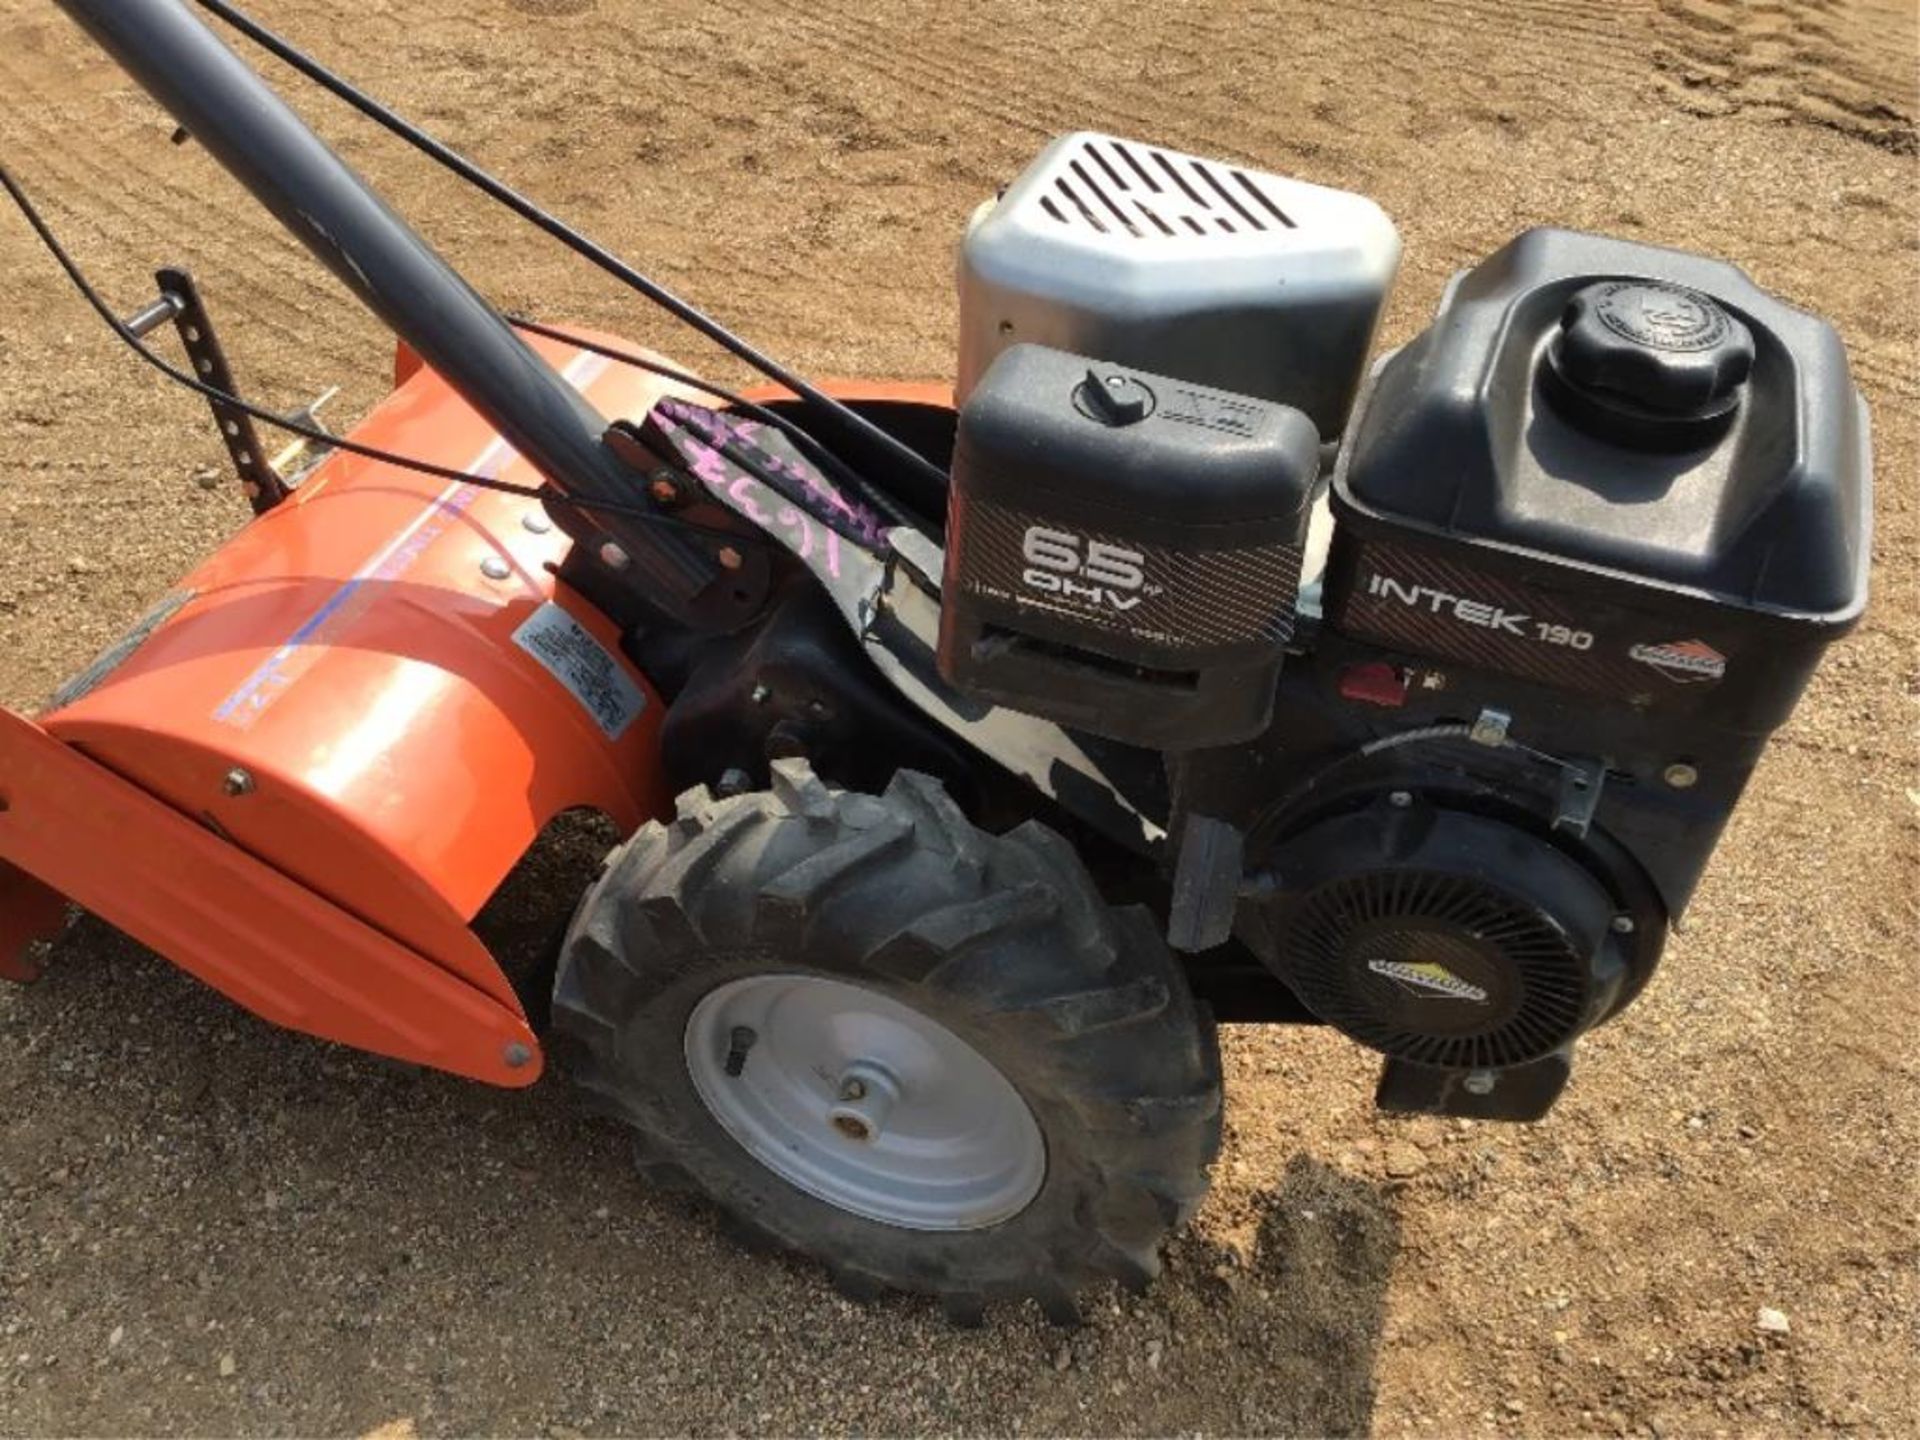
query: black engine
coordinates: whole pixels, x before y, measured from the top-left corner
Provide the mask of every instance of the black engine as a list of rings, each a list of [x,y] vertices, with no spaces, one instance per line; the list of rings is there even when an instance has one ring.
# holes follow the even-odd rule
[[[1560,1093],[1576,1036],[1617,1012],[1644,984],[1769,736],[1789,715],[1825,647],[1858,619],[1866,592],[1870,460],[1866,420],[1833,330],[1767,296],[1730,265],[1644,246],[1542,229],[1453,280],[1431,328],[1373,369],[1329,474],[1314,480],[1315,431],[1283,398],[1228,394],[1144,367],[1016,343],[987,368],[962,407],[951,492],[940,668],[962,690],[1091,734],[1163,751],[1169,776],[1170,939],[1197,959],[1250,951],[1318,1018],[1387,1055],[1382,1105],[1502,1118],[1536,1118]]]

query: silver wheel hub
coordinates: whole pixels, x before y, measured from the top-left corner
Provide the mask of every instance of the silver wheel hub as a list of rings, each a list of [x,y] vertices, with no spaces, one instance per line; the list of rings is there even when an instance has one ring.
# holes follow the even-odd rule
[[[731,981],[700,999],[685,1030],[686,1061],[695,1090],[719,1124],[762,1164],[813,1197],[875,1221],[915,1230],[968,1230],[999,1223],[1020,1212],[1039,1190],[1045,1174],[1045,1149],[1038,1126],[1018,1092],[986,1058],[951,1030],[911,1007],[867,987],[810,975],[768,974]]]

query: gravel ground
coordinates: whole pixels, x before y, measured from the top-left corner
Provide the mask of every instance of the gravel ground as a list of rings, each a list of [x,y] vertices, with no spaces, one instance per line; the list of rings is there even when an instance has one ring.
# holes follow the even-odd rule
[[[11,1433],[877,1432],[1567,1434],[1911,1433],[1915,1406],[1916,662],[1916,16],[1911,2],[1730,0],[1061,5],[1035,0],[613,4],[579,0],[257,0],[259,13],[811,372],[934,376],[950,371],[952,248],[968,210],[1057,130],[1104,127],[1373,193],[1401,223],[1409,249],[1386,338],[1404,340],[1431,311],[1444,278],[1529,224],[1554,221],[1721,253],[1842,328],[1876,417],[1880,488],[1875,609],[1777,741],[1647,999],[1584,1045],[1573,1090],[1546,1124],[1522,1130],[1375,1116],[1369,1059],[1331,1035],[1239,1029],[1226,1034],[1229,1138],[1210,1201],[1147,1298],[1105,1299],[1072,1335],[1018,1313],[957,1333],[916,1300],[849,1306],[808,1267],[733,1250],[703,1210],[639,1185],[616,1132],[580,1117],[558,1085],[507,1095],[276,1033],[89,919],[59,940],[42,984],[0,993],[0,1430]],[[201,412],[119,354],[14,219],[0,218],[0,700],[31,708],[242,518],[237,496],[191,482],[220,453]],[[216,306],[246,385],[287,404],[340,382],[344,414],[378,397],[388,342],[193,149],[169,149],[162,117],[43,0],[0,0],[0,150],[114,294],[131,303],[154,263],[189,258]],[[331,109],[302,104],[496,298],[710,359],[562,256]],[[512,956],[568,907],[588,836],[534,858],[489,910],[488,933]]]

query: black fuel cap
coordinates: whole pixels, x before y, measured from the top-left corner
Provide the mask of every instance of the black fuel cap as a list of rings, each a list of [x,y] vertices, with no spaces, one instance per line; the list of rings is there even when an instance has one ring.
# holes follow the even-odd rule
[[[1737,408],[1756,353],[1749,329],[1708,296],[1682,287],[1650,281],[1627,280],[1593,283],[1574,293],[1565,310],[1549,359],[1577,421],[1623,443],[1691,445],[1704,442],[1723,430]]]

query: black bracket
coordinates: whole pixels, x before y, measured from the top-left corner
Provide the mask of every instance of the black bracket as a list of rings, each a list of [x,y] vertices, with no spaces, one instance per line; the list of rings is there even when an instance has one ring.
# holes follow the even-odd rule
[[[1566,830],[1579,837],[1586,836],[1599,806],[1607,774],[1604,764],[1579,761],[1562,762],[1555,814],[1551,826],[1556,830]]]
[[[1570,1077],[1573,1047],[1571,1041],[1545,1057],[1508,1069],[1471,1071],[1440,1069],[1393,1057],[1385,1060],[1376,1092],[1376,1106],[1391,1113],[1439,1115],[1486,1120],[1529,1122],[1543,1118],[1559,1097]]]
[[[237,393],[234,377],[192,278],[184,268],[164,267],[155,272],[160,297],[123,322],[134,335],[142,338],[170,319],[174,324],[196,377],[203,383],[231,395]],[[208,396],[208,402],[247,499],[255,514],[263,514],[287,498],[291,491],[267,457],[250,414],[225,402]]]
[[[1231,824],[1198,814],[1188,814],[1182,831],[1169,910],[1167,941],[1172,948],[1187,953],[1198,953],[1225,943],[1230,938],[1244,873],[1244,835]]]

